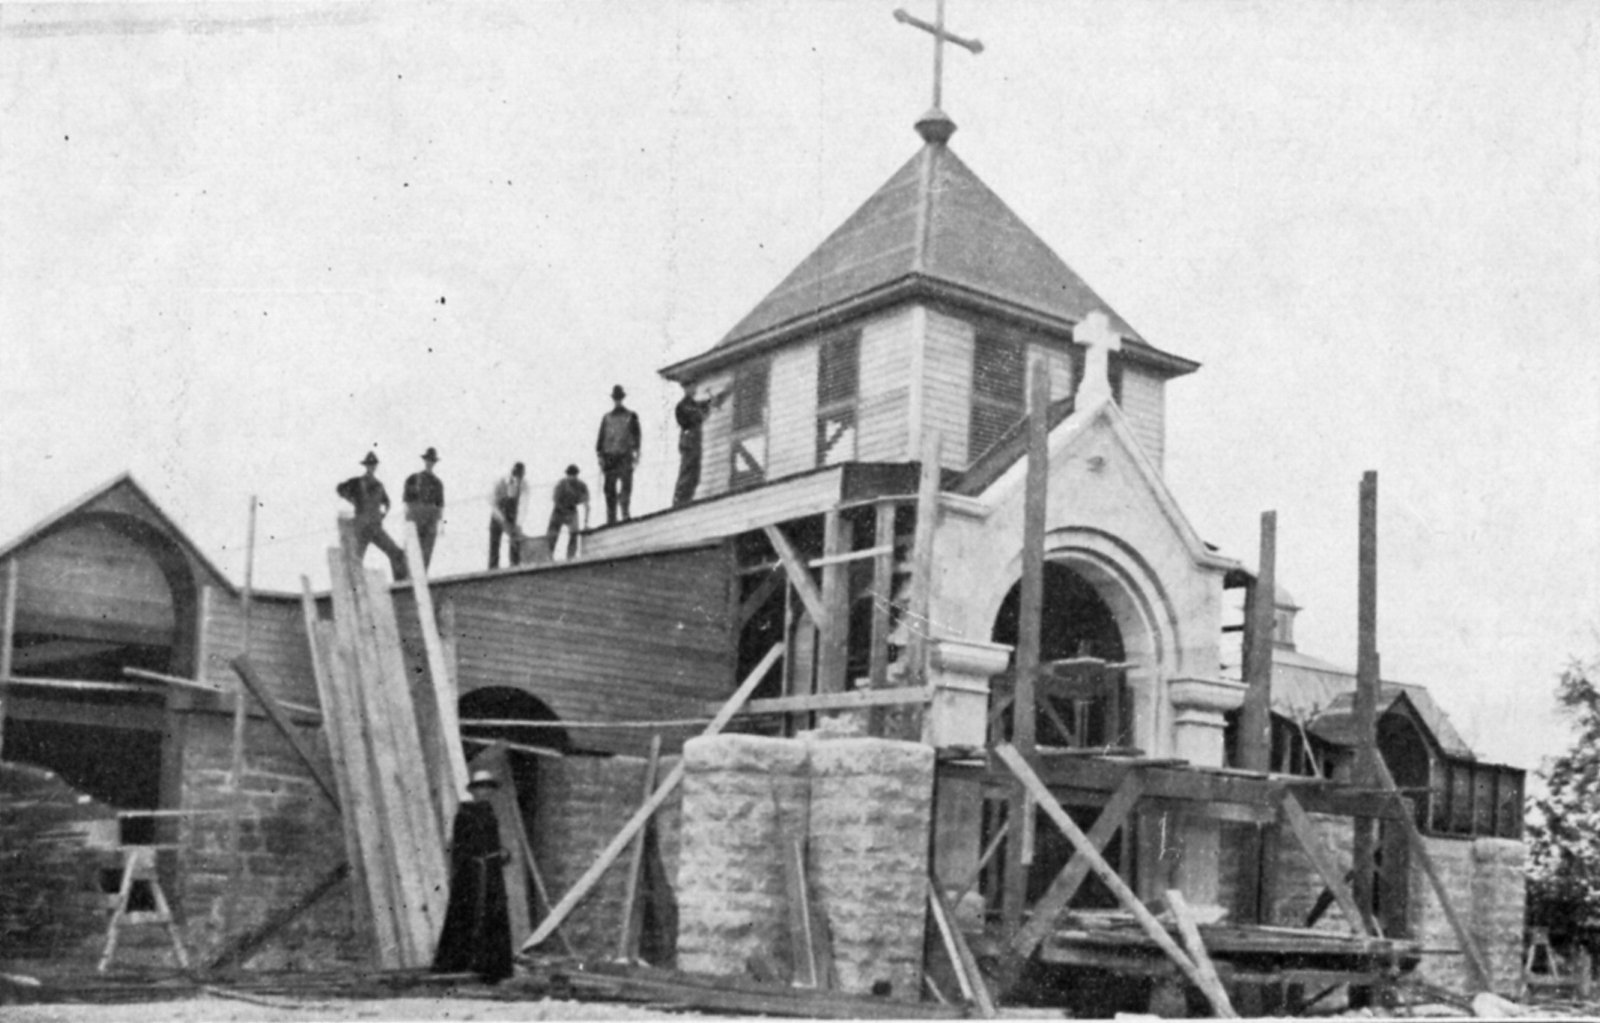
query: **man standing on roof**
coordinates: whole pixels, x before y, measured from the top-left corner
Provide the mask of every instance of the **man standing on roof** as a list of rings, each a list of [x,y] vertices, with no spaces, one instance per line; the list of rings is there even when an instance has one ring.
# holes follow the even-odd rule
[[[493,503],[489,534],[489,556],[488,567],[492,570],[499,567],[499,552],[502,535],[506,535],[510,566],[518,566],[521,559],[520,539],[521,531],[516,523],[524,487],[523,482],[525,467],[521,461],[513,465],[510,475],[497,481],[493,494]]]
[[[679,440],[680,470],[674,490],[673,507],[692,501],[699,482],[701,467],[701,440],[703,423],[712,410],[720,406],[726,397],[726,391],[701,399],[696,399],[694,383],[683,381],[683,399],[675,406],[675,417],[681,431]]]
[[[586,528],[589,505],[589,492],[587,486],[578,478],[580,470],[577,465],[569,465],[562,480],[557,483],[552,494],[553,508],[547,529],[547,542],[552,558],[557,545],[561,528],[565,526],[568,531],[567,559],[571,560],[577,553],[577,543],[580,530]],[[583,509],[583,521],[580,527],[579,507]]]
[[[435,448],[430,446],[421,456],[424,466],[422,470],[409,476],[404,483],[403,494],[407,520],[414,523],[425,568],[431,565],[431,556],[435,543],[444,504],[444,488],[442,482],[434,473],[433,468],[439,457]]]
[[[615,407],[603,416],[597,439],[596,449],[604,481],[603,485],[606,503],[608,525],[616,523],[619,509],[622,521],[629,520],[633,474],[640,457],[641,431],[637,415],[622,404],[626,394],[621,385],[615,385],[610,393]]]
[[[360,463],[365,466],[365,474],[342,481],[336,488],[336,493],[342,498],[351,502],[355,510],[354,523],[358,559],[362,558],[368,545],[375,544],[389,557],[395,582],[402,582],[408,577],[404,552],[387,533],[381,524],[391,505],[385,487],[376,477],[375,472],[380,460],[370,451]]]

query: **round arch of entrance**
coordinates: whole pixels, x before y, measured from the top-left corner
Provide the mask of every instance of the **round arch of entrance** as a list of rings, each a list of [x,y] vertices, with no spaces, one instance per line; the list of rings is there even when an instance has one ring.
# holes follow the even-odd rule
[[[1123,655],[1129,664],[1127,683],[1133,706],[1136,745],[1153,753],[1165,752],[1168,721],[1160,683],[1172,674],[1175,652],[1179,647],[1179,625],[1166,591],[1146,562],[1132,549],[1112,534],[1080,526],[1051,531],[1045,538],[1045,558],[1049,564],[1070,570],[1087,584],[1111,614],[1123,646]],[[1021,554],[1017,554],[981,590],[978,621],[995,623],[1008,595],[1021,578]]]

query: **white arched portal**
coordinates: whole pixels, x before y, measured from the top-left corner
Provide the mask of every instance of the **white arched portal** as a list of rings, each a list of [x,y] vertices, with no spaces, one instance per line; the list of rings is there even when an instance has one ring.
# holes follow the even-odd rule
[[[1045,540],[1045,560],[1071,570],[1090,585],[1114,617],[1130,667],[1127,677],[1133,712],[1133,728],[1135,743],[1151,755],[1169,755],[1171,746],[1171,724],[1165,685],[1177,669],[1177,652],[1182,649],[1181,623],[1161,580],[1135,550],[1110,533],[1087,527],[1065,527],[1047,533]],[[1006,598],[1022,576],[1020,552],[975,589],[976,621],[994,623]]]

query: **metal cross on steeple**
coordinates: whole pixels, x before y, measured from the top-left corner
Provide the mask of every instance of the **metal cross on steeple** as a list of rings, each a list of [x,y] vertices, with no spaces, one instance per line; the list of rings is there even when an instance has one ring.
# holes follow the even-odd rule
[[[895,9],[893,16],[897,21],[914,26],[931,34],[934,39],[933,108],[941,108],[942,90],[943,46],[947,41],[966,48],[975,55],[983,52],[983,45],[980,40],[963,38],[947,31],[944,26],[944,16],[945,0],[937,0],[935,21],[931,24],[913,16],[903,9]]]

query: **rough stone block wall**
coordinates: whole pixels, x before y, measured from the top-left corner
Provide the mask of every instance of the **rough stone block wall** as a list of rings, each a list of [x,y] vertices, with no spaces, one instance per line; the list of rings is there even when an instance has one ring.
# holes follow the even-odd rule
[[[190,714],[185,745],[184,808],[206,812],[184,820],[179,892],[169,894],[181,909],[190,954],[201,963],[221,948],[227,937],[243,933],[294,902],[346,858],[340,817],[287,742],[268,722],[252,717],[245,732],[246,771],[238,794],[229,785],[232,760],[232,718],[221,714]],[[252,969],[325,969],[368,961],[371,935],[365,921],[356,921],[348,882],[297,919],[247,964]],[[241,800],[241,870],[235,878],[229,853],[230,809]],[[231,890],[237,899],[237,915],[230,935],[224,935],[224,903]],[[307,728],[301,734],[326,764],[326,745],[321,732]]]
[[[1454,909],[1475,936],[1489,963],[1495,991],[1513,993],[1520,975],[1526,894],[1524,871],[1526,848],[1521,841],[1493,838],[1451,838],[1430,836],[1425,839],[1435,866],[1447,891],[1455,898]],[[1459,943],[1421,867],[1414,867],[1410,883],[1412,917],[1415,936],[1429,948],[1459,948]],[[1426,955],[1418,973],[1429,981],[1458,990],[1470,990],[1471,972],[1464,954]]]
[[[102,946],[109,917],[109,902],[101,887],[102,872],[120,869],[121,857],[105,843],[115,839],[115,811],[68,786],[52,771],[29,765],[0,762],[0,960],[42,959],[96,961]]]
[[[1514,993],[1520,979],[1526,906],[1526,882],[1524,873],[1527,855],[1526,845],[1518,840],[1482,837],[1473,840],[1473,927],[1489,963],[1495,991],[1508,994]]]
[[[677,873],[679,911],[678,966],[685,971],[725,975],[744,975],[751,956],[764,956],[782,969],[791,963],[783,847],[804,834],[807,810],[806,745],[795,740],[729,734],[688,740],[683,751],[685,774],[682,797],[681,850]]]
[[[641,802],[647,762],[644,758],[622,756],[614,757],[571,756],[558,760],[541,760],[533,819],[527,822],[535,856],[553,900],[559,900],[594,862]],[[561,931],[581,955],[611,958],[615,953],[626,883],[626,855],[603,876],[594,890],[563,923]],[[677,874],[679,796],[674,796],[654,816],[653,823],[664,868],[669,879]],[[675,757],[661,757],[657,778],[664,779],[677,762]]]
[[[839,988],[864,994],[883,982],[898,997],[915,998],[920,994],[933,789],[933,751],[920,743],[864,738],[775,739],[750,736],[721,736],[686,744],[682,858],[679,871],[679,965],[687,970],[728,975],[745,974],[751,956],[765,956],[780,972],[790,969],[792,952],[783,843],[808,835],[806,872],[813,898],[827,918]]]
[[[845,991],[869,994],[877,983],[887,982],[894,997],[916,1000],[921,992],[935,751],[924,744],[871,738],[817,739],[810,747],[810,833],[808,869],[815,897],[826,911],[839,985]]]

